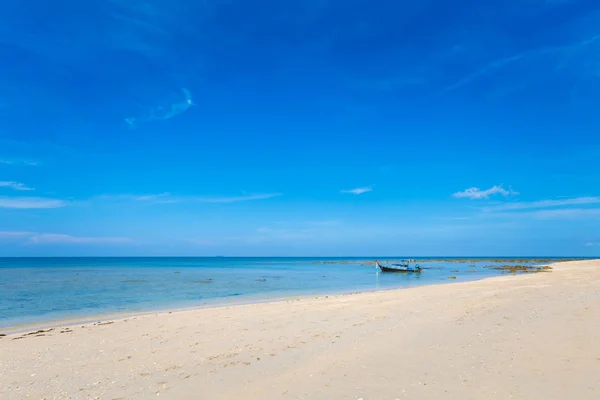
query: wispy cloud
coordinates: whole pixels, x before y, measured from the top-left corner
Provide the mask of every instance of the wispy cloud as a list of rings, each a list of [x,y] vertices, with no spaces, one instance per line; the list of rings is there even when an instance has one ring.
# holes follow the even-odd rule
[[[230,236],[222,239],[228,242],[238,242],[248,244],[261,244],[270,243],[274,244],[307,242],[317,240],[322,240],[339,237],[340,226],[343,222],[340,220],[318,220],[314,221],[305,221],[284,223],[285,227],[280,223],[274,222],[275,226],[263,226],[255,229],[247,234],[239,236]],[[346,225],[343,230],[346,234],[351,227]]]
[[[267,194],[253,194],[241,196],[223,197],[196,197],[182,198],[193,202],[208,203],[232,203],[259,200],[274,198],[283,195],[280,193],[269,193]]]
[[[371,186],[366,186],[368,187],[361,187],[349,190],[341,190],[341,193],[359,195],[370,192],[373,190]]]
[[[315,231],[311,229],[283,229],[267,227],[260,227],[253,233],[243,236],[232,236],[224,238],[227,241],[240,242],[249,244],[276,243],[310,239],[315,237]]]
[[[132,196],[132,200],[139,201],[146,201],[155,200],[170,196],[170,193],[166,192],[164,193],[153,195],[142,195]]]
[[[20,183],[12,181],[0,181],[0,187],[6,187],[14,190],[23,191],[27,191],[36,190],[28,187],[22,183]]]
[[[600,247],[600,242],[588,242],[584,245],[587,247]]]
[[[261,227],[255,231],[264,238],[282,240],[300,239],[304,239],[312,237],[314,232],[312,229],[275,229],[268,227]]]
[[[31,232],[21,231],[20,231],[0,231],[0,239],[19,239],[30,236],[36,233]]]
[[[539,219],[579,219],[584,218],[588,219],[593,218],[600,217],[600,208],[564,208],[562,209],[552,209],[538,210],[528,213],[533,217]],[[522,213],[514,213],[517,215],[522,215]]]
[[[125,122],[132,128],[136,127],[141,123],[165,120],[172,118],[183,113],[194,104],[191,97],[191,93],[186,89],[182,87],[182,91],[184,95],[184,100],[164,106],[155,107],[150,109],[147,114],[137,117],[131,117],[125,118]]]
[[[473,187],[460,192],[454,193],[452,196],[456,198],[482,199],[489,199],[489,197],[498,194],[503,196],[516,195],[519,193],[511,190],[507,190],[500,186],[496,185],[486,190],[482,190],[476,187]]]
[[[323,227],[338,226],[343,223],[342,222],[341,220],[337,220],[332,219],[330,220],[305,221],[305,225],[310,226],[319,227]]]
[[[41,209],[58,208],[67,206],[68,202],[58,199],[45,198],[37,197],[10,197],[0,196],[0,208],[27,209]]]
[[[483,208],[483,211],[489,212],[496,211],[521,210],[528,209],[539,209],[568,206],[579,205],[587,205],[600,203],[600,197],[580,197],[576,198],[572,198],[555,200],[543,200],[531,202],[512,202]]]
[[[469,75],[461,79],[452,85],[446,88],[446,91],[452,91],[473,81],[491,72],[499,69],[507,65],[515,62],[521,60],[526,57],[525,53],[516,55],[493,61],[480,69]]]
[[[32,160],[22,159],[17,159],[4,157],[0,157],[0,164],[8,165],[23,166],[36,166],[40,165],[40,162]]]
[[[64,234],[48,233],[43,233],[20,231],[0,231],[0,240],[20,241],[23,244],[107,244],[122,244],[134,242],[132,239],[123,237],[81,237]]]
[[[186,241],[193,244],[204,247],[212,247],[216,245],[217,244],[213,241],[204,239],[187,239]]]
[[[4,137],[0,137],[0,164],[18,167],[32,167],[44,165],[49,161],[58,157],[77,157],[81,156],[81,149],[75,150],[58,143],[46,140],[38,140],[28,141],[9,139]]]
[[[446,87],[445,91],[452,91],[468,84],[480,78],[503,68],[508,65],[518,62],[522,60],[526,60],[548,54],[565,52],[566,53],[585,48],[592,44],[600,39],[600,35],[597,35],[590,38],[566,45],[562,46],[547,47],[537,48],[527,51],[492,61],[479,69],[459,80],[450,86]]]
[[[158,24],[153,23],[145,19],[136,17],[132,15],[127,15],[117,12],[113,14],[112,13],[112,17],[125,25],[129,25],[135,28],[149,33],[158,36],[169,37],[170,35],[168,31],[164,29]]]
[[[95,197],[99,200],[118,201],[151,201],[163,199],[171,196],[171,194],[167,192],[163,193],[155,194],[142,194],[138,195],[130,194],[120,194],[112,195],[108,194]]]
[[[80,237],[63,234],[54,234],[45,233],[41,234],[34,234],[28,238],[28,242],[34,244],[121,244],[134,242],[132,239],[123,237]]]
[[[134,195],[130,194],[110,195],[105,195],[99,196],[95,199],[101,200],[118,201],[127,201],[146,202],[154,204],[192,203],[208,203],[221,204],[260,200],[269,199],[283,195],[280,193],[248,194],[249,195],[233,196],[175,196],[169,193],[161,193],[159,194],[154,194]]]

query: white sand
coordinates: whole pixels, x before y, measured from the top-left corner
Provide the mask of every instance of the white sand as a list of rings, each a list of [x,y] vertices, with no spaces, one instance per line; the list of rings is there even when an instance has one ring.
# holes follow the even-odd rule
[[[124,319],[101,325],[86,324],[47,332],[42,336],[11,335],[0,338],[0,399],[143,399],[147,398],[188,399],[462,399],[600,399],[600,260],[554,264],[552,272],[492,278],[480,281],[360,294],[323,297],[275,303],[186,311]]]

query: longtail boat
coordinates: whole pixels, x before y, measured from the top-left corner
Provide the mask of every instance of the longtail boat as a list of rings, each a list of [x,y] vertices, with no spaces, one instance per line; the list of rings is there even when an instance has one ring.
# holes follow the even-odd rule
[[[407,263],[403,264],[381,265],[376,259],[376,267],[380,268],[382,272],[403,272],[420,273],[423,269],[418,265],[414,265],[416,266],[412,267]]]

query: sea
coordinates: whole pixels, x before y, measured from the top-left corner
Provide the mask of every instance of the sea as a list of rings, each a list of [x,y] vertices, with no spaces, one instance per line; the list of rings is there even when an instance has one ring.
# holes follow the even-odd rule
[[[0,258],[0,329],[33,324],[51,324],[58,321],[91,319],[114,314],[134,314],[194,307],[205,307],[260,302],[292,297],[336,294],[412,287],[426,285],[478,280],[503,273],[488,266],[508,264],[497,258],[488,260],[442,259],[415,259],[424,268],[422,273],[382,273],[374,266],[374,258],[265,258],[191,257],[114,258],[97,257],[93,258]],[[385,263],[403,258],[380,258]]]

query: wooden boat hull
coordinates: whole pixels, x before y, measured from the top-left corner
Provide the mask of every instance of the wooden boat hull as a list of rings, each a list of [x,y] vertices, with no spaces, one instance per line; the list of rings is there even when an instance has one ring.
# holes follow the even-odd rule
[[[408,268],[404,269],[396,268],[384,267],[386,266],[379,265],[379,266],[383,273],[384,272],[396,272],[415,273],[420,273],[421,271],[421,269],[416,269]]]

